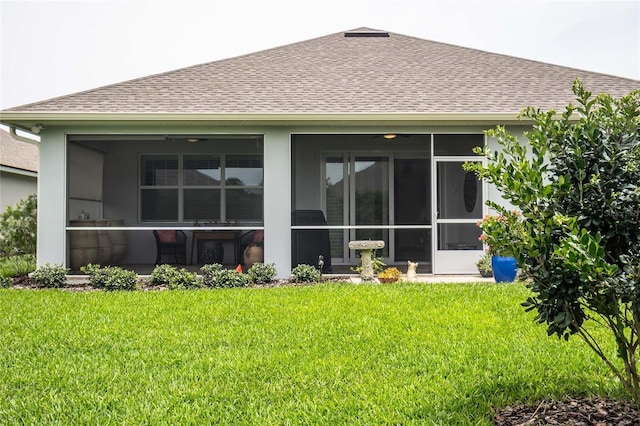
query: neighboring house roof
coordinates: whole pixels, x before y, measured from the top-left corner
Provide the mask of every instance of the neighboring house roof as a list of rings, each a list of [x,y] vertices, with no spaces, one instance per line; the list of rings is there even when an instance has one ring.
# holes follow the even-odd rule
[[[7,131],[0,129],[0,166],[4,171],[5,167],[32,172],[37,172],[39,163],[39,150],[36,145],[16,140]]]
[[[112,114],[185,114],[189,115],[204,114],[437,114],[516,114],[525,106],[560,110],[574,99],[572,85],[577,76],[589,91],[620,96],[640,87],[640,81],[585,71],[421,39],[404,35],[361,28],[356,30],[338,33],[233,58],[207,63],[17,107],[6,110],[3,118],[40,113],[92,114],[101,116]]]

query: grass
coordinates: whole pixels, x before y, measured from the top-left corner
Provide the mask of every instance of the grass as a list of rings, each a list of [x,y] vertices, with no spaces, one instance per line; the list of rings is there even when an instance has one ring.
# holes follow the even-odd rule
[[[304,287],[179,291],[74,293],[57,290],[27,291],[0,289],[0,424],[227,424],[252,425],[323,424],[339,425],[374,424],[490,425],[494,408],[516,403],[575,395],[622,397],[620,387],[602,363],[577,338],[566,342],[547,337],[544,327],[536,326],[519,305],[529,292],[522,285],[464,284],[412,284],[376,285],[327,284]]]
[[[14,277],[20,275],[25,275],[36,270],[36,263],[35,256],[31,255],[22,255],[20,256],[12,256],[0,257],[0,277]]]

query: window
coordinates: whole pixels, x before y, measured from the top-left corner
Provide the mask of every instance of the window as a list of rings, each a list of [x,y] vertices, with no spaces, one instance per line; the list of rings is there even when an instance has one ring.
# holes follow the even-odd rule
[[[180,154],[164,155],[146,154],[141,156],[140,179],[140,221],[145,222],[161,221],[166,222],[236,222],[241,221],[261,222],[263,217],[263,174],[262,155],[226,154]]]
[[[183,181],[183,221],[220,221],[222,218],[221,210],[222,168],[222,159],[220,155],[184,155],[182,163],[183,167],[182,171]]]
[[[140,195],[141,217],[141,221],[178,221],[178,160],[177,156],[169,155],[155,155],[141,157],[141,171],[140,182],[142,190]]]
[[[434,134],[434,154],[437,156],[474,156],[473,149],[476,147],[484,147],[484,135],[480,134]]]
[[[225,179],[226,193],[226,217],[236,220],[251,220],[257,218],[262,218],[263,194],[263,178],[262,157],[258,155],[226,155]]]

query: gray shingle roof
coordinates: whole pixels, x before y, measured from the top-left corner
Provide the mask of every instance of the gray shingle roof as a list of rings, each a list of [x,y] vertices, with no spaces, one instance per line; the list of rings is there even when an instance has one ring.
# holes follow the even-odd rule
[[[618,97],[640,87],[640,81],[590,72],[441,43],[393,33],[386,37],[345,37],[345,33],[342,32],[233,58],[202,64],[5,110],[14,112],[120,113],[253,114],[442,113],[516,113],[523,107],[531,105],[544,109],[561,109],[574,98],[571,89],[575,77],[581,78],[587,89],[595,93],[606,92]]]
[[[7,166],[17,169],[36,172],[38,171],[39,155],[39,151],[37,146],[29,143],[19,141],[13,138],[10,133],[0,128],[0,165]]]

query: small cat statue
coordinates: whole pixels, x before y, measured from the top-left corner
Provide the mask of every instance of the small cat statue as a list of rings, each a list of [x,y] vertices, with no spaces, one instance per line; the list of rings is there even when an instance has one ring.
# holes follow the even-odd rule
[[[418,266],[417,262],[413,263],[415,262],[408,261],[407,276],[407,282],[416,282],[417,280],[417,274],[416,270]]]

